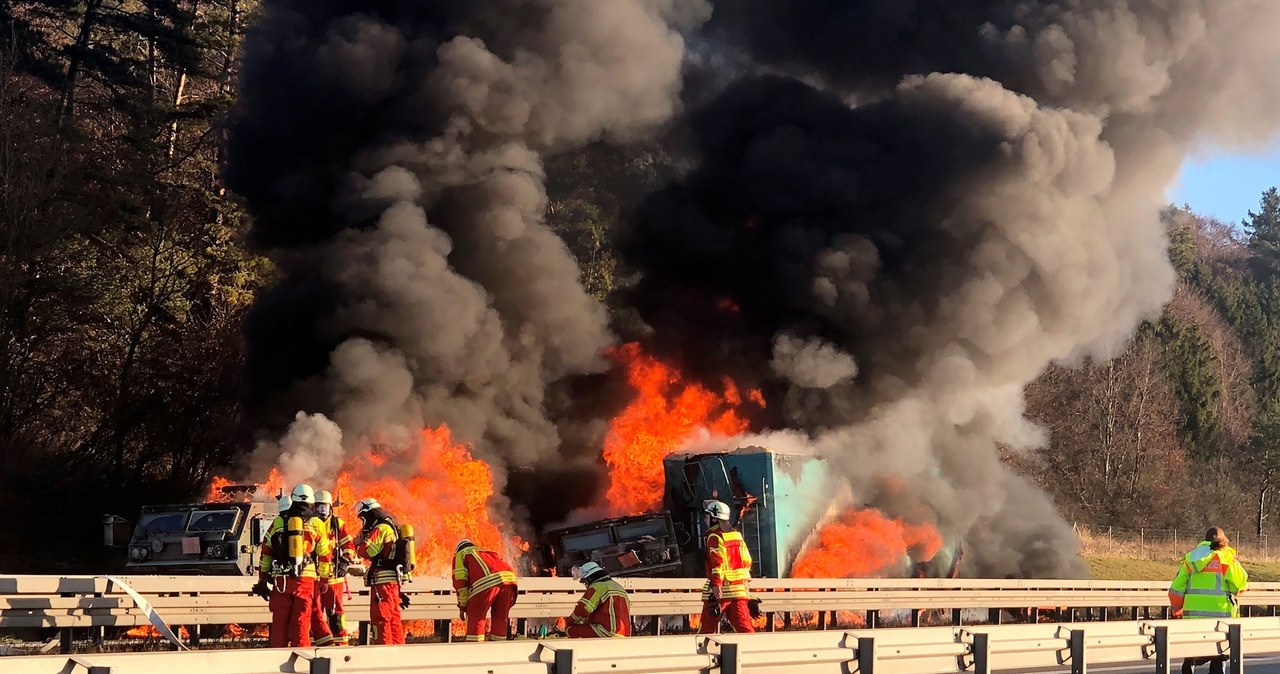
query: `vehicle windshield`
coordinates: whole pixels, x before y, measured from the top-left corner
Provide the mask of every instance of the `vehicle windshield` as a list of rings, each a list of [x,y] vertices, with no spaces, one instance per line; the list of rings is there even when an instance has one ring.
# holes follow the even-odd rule
[[[594,550],[602,547],[606,547],[612,544],[610,533],[607,529],[597,531],[580,533],[565,536],[562,540],[562,545],[565,551],[584,551]]]
[[[240,510],[235,509],[227,510],[203,511],[194,511],[186,531],[195,532],[203,532],[229,530],[235,530]]]
[[[665,521],[659,518],[650,520],[630,523],[619,526],[618,531],[620,540],[633,540],[645,536],[662,537],[667,534],[667,529]]]
[[[136,528],[139,533],[148,534],[178,533],[183,531],[188,516],[188,512],[167,512],[163,513],[149,513],[142,515]]]

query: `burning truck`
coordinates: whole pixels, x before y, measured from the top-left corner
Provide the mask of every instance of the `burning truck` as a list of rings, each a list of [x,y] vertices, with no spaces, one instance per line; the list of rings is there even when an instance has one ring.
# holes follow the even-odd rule
[[[825,460],[817,457],[787,454],[753,446],[717,453],[673,453],[663,460],[664,479],[663,511],[608,519],[550,530],[544,538],[538,565],[542,572],[567,577],[574,567],[593,560],[615,576],[662,577],[695,577],[703,574],[704,552],[701,548],[707,527],[702,508],[705,501],[718,500],[729,504],[735,525],[741,532],[753,557],[753,578],[790,578],[795,563],[822,525],[844,509],[851,497],[834,477]],[[933,576],[956,577],[960,558],[960,545],[941,546],[929,559],[915,560],[908,556],[882,570],[883,575],[927,577]]]
[[[277,503],[250,500],[257,485],[225,485],[220,490],[224,499],[198,503],[143,506],[135,525],[116,515],[104,516],[104,546],[126,548],[125,573],[135,574],[252,576],[257,574],[260,557],[260,547],[266,532],[278,512]]]

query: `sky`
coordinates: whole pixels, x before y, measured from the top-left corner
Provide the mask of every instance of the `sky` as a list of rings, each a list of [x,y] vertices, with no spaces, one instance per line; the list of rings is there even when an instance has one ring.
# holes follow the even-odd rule
[[[1217,153],[1190,158],[1183,166],[1177,182],[1168,191],[1168,200],[1178,206],[1189,204],[1193,211],[1237,225],[1245,218],[1249,210],[1257,210],[1262,192],[1273,186],[1280,186],[1280,146],[1263,153],[1248,155]]]

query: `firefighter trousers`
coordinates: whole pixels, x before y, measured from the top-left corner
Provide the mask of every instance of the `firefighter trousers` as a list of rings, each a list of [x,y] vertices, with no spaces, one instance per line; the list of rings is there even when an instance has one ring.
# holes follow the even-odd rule
[[[724,600],[719,601],[720,615],[712,615],[713,604],[709,601],[705,602],[702,613],[699,634],[712,634],[718,632],[722,616],[728,620],[730,626],[735,633],[753,633],[755,630],[748,606],[748,598]]]
[[[347,588],[345,579],[340,581],[327,583],[327,589],[319,594],[317,598],[318,612],[320,619],[324,620],[332,637],[328,645],[336,645],[343,646],[348,645],[349,636],[346,625],[344,603],[344,598]],[[316,646],[326,645],[317,639]],[[326,584],[322,581],[317,587],[322,587]],[[313,634],[316,633],[313,626]]]
[[[597,638],[621,636],[612,634],[608,632],[606,627],[589,623],[570,623],[565,630],[568,637],[573,638]]]
[[[315,585],[315,590],[309,622],[310,632],[314,646],[330,646],[334,644],[334,636],[328,620],[328,614],[324,606],[327,600],[331,603],[333,593],[331,588],[326,580],[316,580]]]
[[[272,622],[270,632],[270,647],[303,647],[311,645],[310,630],[310,621],[314,596],[315,578],[300,578],[276,577],[271,580],[271,592],[269,602],[269,608],[272,615]]]
[[[508,635],[509,614],[516,601],[517,585],[507,583],[470,595],[465,610],[467,627],[465,641],[476,642],[488,639],[506,639]],[[486,632],[486,621],[488,628]]]
[[[370,607],[371,639],[373,644],[398,645],[405,645],[405,634],[401,617],[400,596],[400,584],[393,582],[374,585],[370,587]]]

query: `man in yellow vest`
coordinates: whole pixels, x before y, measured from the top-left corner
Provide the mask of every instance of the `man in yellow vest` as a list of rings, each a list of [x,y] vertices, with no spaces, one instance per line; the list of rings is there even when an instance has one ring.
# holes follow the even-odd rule
[[[1186,554],[1169,590],[1173,617],[1191,619],[1214,618],[1218,619],[1240,617],[1236,596],[1247,589],[1248,575],[1238,561],[1236,553],[1222,529],[1213,526],[1206,533],[1204,539],[1193,550]],[[1196,665],[1209,662],[1211,674],[1222,674],[1224,657],[1190,658],[1183,661],[1182,670],[1183,674],[1192,674]]]
[[[314,638],[314,646],[334,645],[345,646],[349,644],[345,618],[344,596],[348,591],[346,577],[349,564],[358,559],[354,545],[354,538],[346,529],[346,524],[333,510],[334,505],[332,492],[319,490],[316,494],[315,514],[323,526],[323,534],[326,538],[332,554],[329,559],[320,559],[317,564],[318,579],[312,619],[313,633],[321,635]],[[318,622],[323,622],[331,636],[323,636],[324,629]]]
[[[589,561],[581,565],[577,572],[578,578],[587,589],[567,621],[566,634],[572,638],[613,637],[625,637],[630,635],[631,622],[629,598],[624,588],[597,563]]]
[[[268,594],[272,620],[270,643],[272,647],[303,647],[311,645],[311,620],[314,609],[317,560],[327,560],[332,553],[324,532],[323,524],[312,513],[315,497],[314,490],[308,484],[298,484],[291,493],[287,508],[272,523],[261,546],[259,582],[254,587],[255,594]],[[291,534],[286,521],[295,517],[302,520],[303,528],[297,535],[301,538],[300,558],[290,558],[287,542]],[[327,624],[315,627],[320,639],[329,636]]]
[[[699,634],[718,633],[722,614],[734,631],[738,633],[753,633],[754,628],[750,603],[749,583],[752,558],[742,535],[730,524],[730,511],[727,505],[719,501],[709,501],[704,504],[704,511],[710,518],[711,524],[705,540],[707,581],[703,591],[704,608],[702,613]]]

